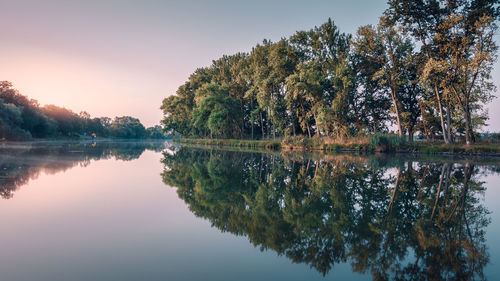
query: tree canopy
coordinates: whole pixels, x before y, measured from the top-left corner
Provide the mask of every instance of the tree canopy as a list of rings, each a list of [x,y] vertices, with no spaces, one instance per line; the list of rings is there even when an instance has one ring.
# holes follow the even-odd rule
[[[468,144],[474,141],[477,130],[486,124],[487,114],[484,105],[491,101],[494,87],[491,81],[491,68],[497,56],[497,47],[493,38],[500,13],[498,1],[391,0],[378,25],[361,26],[354,36],[341,32],[332,20],[306,31],[298,31],[290,37],[274,42],[266,40],[254,47],[250,52],[224,56],[212,62],[210,66],[197,69],[175,94],[165,99],[161,107],[164,113],[163,124],[166,132],[176,132],[186,137],[243,138],[272,138],[295,135],[345,137],[388,132],[395,126],[398,134],[412,139],[417,134],[428,139],[443,139],[446,143],[464,139]]]

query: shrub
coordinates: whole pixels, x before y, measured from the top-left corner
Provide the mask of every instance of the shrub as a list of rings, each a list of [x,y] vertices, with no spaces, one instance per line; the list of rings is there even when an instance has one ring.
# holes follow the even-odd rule
[[[287,136],[282,140],[281,145],[287,147],[298,147],[306,149],[313,147],[313,141],[312,139],[305,136]]]
[[[390,134],[376,134],[370,137],[370,145],[378,151],[382,151],[386,152],[391,151],[395,151],[402,148],[406,145],[406,140],[403,138],[396,135]]]

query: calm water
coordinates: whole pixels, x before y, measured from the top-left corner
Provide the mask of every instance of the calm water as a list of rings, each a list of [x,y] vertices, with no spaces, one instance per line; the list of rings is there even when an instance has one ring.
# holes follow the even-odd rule
[[[500,160],[486,159],[413,158],[408,156],[384,156],[329,155],[240,152],[181,147],[166,143],[125,143],[70,144],[54,143],[20,145],[0,145],[0,277],[0,281],[61,280],[346,280],[396,279],[400,280],[481,279],[496,280],[500,274]]]

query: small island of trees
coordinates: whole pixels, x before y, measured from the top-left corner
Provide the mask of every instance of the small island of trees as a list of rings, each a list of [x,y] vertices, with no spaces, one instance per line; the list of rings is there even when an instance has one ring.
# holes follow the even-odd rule
[[[254,47],[251,52],[226,55],[214,61],[210,66],[197,69],[174,95],[165,98],[161,107],[164,113],[163,125],[167,132],[174,132],[189,138],[273,139],[298,136],[343,139],[389,133],[391,128],[396,128],[397,137],[412,141],[415,135],[430,141],[439,140],[447,144],[459,142],[470,144],[476,141],[479,129],[487,124],[488,114],[484,106],[492,100],[495,87],[491,80],[491,71],[497,56],[497,47],[494,38],[500,13],[499,2],[495,0],[442,1],[436,0],[390,0],[377,26],[369,25],[360,27],[354,36],[341,32],[331,19],[320,26],[306,31],[299,31],[287,38],[274,42],[266,40]]]

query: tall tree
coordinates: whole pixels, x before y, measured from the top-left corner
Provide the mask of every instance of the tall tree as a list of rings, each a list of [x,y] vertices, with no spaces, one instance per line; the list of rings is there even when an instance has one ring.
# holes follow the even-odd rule
[[[435,41],[439,49],[440,56],[434,60],[430,60],[426,66],[426,73],[442,73],[443,79],[439,85],[452,95],[463,112],[465,125],[465,137],[467,145],[473,142],[473,125],[472,118],[475,108],[475,104],[483,104],[491,100],[494,86],[491,80],[491,72],[498,48],[493,37],[498,27],[496,22],[500,13],[498,1],[463,1],[446,7],[451,12],[446,15],[442,23],[438,26]]]
[[[440,25],[443,21],[445,15],[449,12],[440,6],[440,0],[388,0],[389,7],[385,12],[385,18],[389,24],[399,23],[403,26],[404,30],[412,34],[415,39],[421,44],[421,51],[429,61],[440,56],[436,49],[434,38],[437,32],[436,27]],[[438,85],[441,78],[435,73],[427,77],[427,81],[432,89],[436,98],[436,102],[438,107],[441,124],[442,135],[445,143],[449,143],[443,110],[442,95],[442,90]]]
[[[373,67],[372,79],[377,80],[380,86],[386,89],[391,98],[395,115],[399,136],[403,136],[402,97],[402,87],[408,82],[405,73],[412,57],[412,45],[409,39],[405,38],[393,27],[381,21],[377,29],[370,25],[362,27],[358,30],[358,35],[354,43],[354,51],[361,57],[370,62]]]

